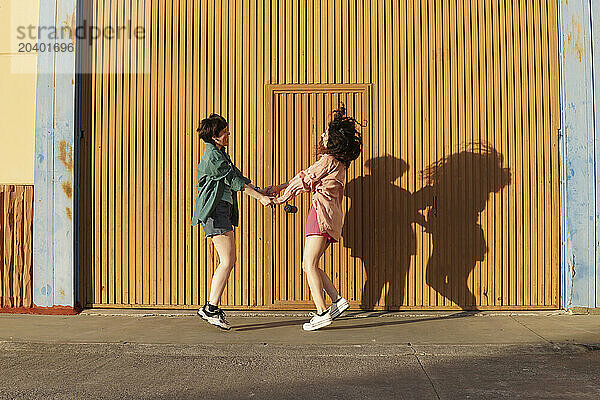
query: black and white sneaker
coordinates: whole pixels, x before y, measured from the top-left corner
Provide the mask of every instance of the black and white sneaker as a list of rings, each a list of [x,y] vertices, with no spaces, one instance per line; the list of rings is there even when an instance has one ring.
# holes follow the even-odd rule
[[[343,312],[349,308],[349,304],[347,300],[345,298],[341,297],[339,299],[332,303],[332,304],[329,309],[329,314],[331,315],[331,319],[333,320],[340,316]]]
[[[205,306],[198,310],[198,315],[207,322],[224,330],[230,330],[231,327],[229,323],[225,318],[225,313],[219,308],[212,312],[208,310],[209,309]]]

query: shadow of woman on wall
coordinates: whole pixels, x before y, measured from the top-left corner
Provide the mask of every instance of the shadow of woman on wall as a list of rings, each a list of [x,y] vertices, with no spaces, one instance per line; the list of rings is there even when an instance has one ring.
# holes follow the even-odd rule
[[[413,222],[425,223],[423,215],[418,212],[410,192],[393,183],[410,169],[404,160],[389,155],[369,159],[365,164],[368,170],[368,174],[355,178],[346,184],[345,195],[351,199],[351,205],[346,215],[342,233],[344,246],[350,249],[352,256],[362,259],[367,276],[362,292],[361,309],[372,310],[381,297],[387,283],[389,285],[385,297],[385,309],[398,309],[404,302],[407,273],[410,265],[411,256],[416,253],[416,237],[412,226]]]
[[[510,168],[503,168],[503,156],[491,146],[482,144],[472,144],[465,150],[448,156],[427,167],[422,173],[426,186],[413,195],[416,206],[419,210],[427,209],[426,230],[432,237],[433,249],[426,268],[426,283],[447,299],[465,309],[477,308],[477,300],[475,295],[470,289],[468,283],[469,276],[479,261],[483,261],[488,249],[482,228],[479,222],[479,216],[485,208],[490,195],[499,192],[511,182]]]
[[[503,156],[490,145],[475,144],[462,151],[448,156],[427,167],[422,173],[426,185],[414,194],[393,183],[410,169],[404,160],[388,155],[371,159],[365,163],[369,173],[351,180],[346,186],[345,195],[351,199],[351,205],[346,216],[342,233],[344,246],[350,249],[351,255],[363,260],[366,276],[362,292],[361,309],[373,310],[384,294],[384,308],[391,310],[408,305],[405,293],[411,257],[416,254],[416,236],[412,223],[420,224],[432,238],[433,249],[427,264],[425,276],[426,283],[444,297],[465,309],[477,308],[476,298],[469,288],[467,281],[477,262],[483,260],[487,250],[484,234],[478,220],[485,207],[490,194],[497,193],[510,183],[511,177],[510,170],[503,167]],[[425,210],[427,217],[420,213]],[[387,292],[382,294],[388,284]]]

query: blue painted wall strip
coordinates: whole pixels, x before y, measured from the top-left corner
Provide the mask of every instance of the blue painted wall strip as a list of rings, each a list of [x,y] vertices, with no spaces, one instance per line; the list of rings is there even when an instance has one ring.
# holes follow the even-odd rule
[[[74,232],[73,212],[74,182],[75,106],[75,51],[70,51],[39,53],[38,72],[36,130],[36,155],[34,176],[35,190],[34,219],[34,304],[44,307],[75,305]],[[62,26],[70,26],[75,33],[76,0],[40,1],[40,27],[56,27],[59,31]],[[55,40],[59,44],[71,44],[73,37]]]
[[[55,52],[55,95],[54,140],[54,215],[53,219],[54,229],[54,305],[69,306],[74,306],[75,302],[74,273],[74,225],[73,221],[74,195],[75,100],[75,51]],[[57,0],[57,22],[59,26],[70,25],[74,31],[76,27],[76,0]],[[61,41],[60,43],[76,45],[71,37]]]
[[[53,305],[53,274],[53,170],[52,166],[54,157],[53,149],[54,117],[54,56],[52,52],[39,52],[38,57],[38,72],[36,94],[35,158],[34,165],[34,218],[33,291],[33,299],[36,306],[48,307]],[[54,26],[56,13],[55,1],[40,1],[39,20],[40,26]]]
[[[594,97],[591,34],[592,10],[590,0],[569,1],[563,0],[560,3],[561,55],[561,111],[563,123],[561,131],[562,139],[562,161],[563,247],[562,268],[563,306],[567,308],[575,306],[596,307],[596,227],[598,220],[596,216],[596,147],[594,108]]]
[[[600,222],[600,195],[599,191],[600,187],[600,162],[597,161],[600,156],[600,109],[600,28],[600,2],[596,1],[591,1],[591,7],[590,24],[592,28],[592,69],[593,99],[594,125],[595,151],[595,183],[595,195],[596,199],[595,206],[595,246],[596,250],[595,255],[595,274],[593,283],[595,296],[595,307],[600,307]]]

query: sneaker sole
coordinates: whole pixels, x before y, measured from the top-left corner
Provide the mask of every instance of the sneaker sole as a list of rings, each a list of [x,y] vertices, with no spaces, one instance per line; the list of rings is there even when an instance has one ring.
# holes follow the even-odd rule
[[[329,321],[325,321],[317,325],[310,326],[310,329],[306,329],[305,325],[303,325],[303,330],[308,331],[312,331],[317,330],[326,326],[330,325],[332,321],[330,319]]]
[[[200,312],[202,311],[198,311],[197,314],[205,321],[211,325],[223,330],[227,331],[231,329],[231,327],[224,327],[220,325],[214,323],[203,313]]]

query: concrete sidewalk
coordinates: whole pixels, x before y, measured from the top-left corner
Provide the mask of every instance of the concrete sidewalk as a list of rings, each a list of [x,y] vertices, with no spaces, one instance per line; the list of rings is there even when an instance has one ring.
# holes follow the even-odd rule
[[[357,398],[600,398],[600,315],[570,315],[559,312],[511,313],[436,312],[428,313],[347,313],[328,328],[314,332],[303,332],[300,325],[307,320],[307,313],[267,313],[229,312],[228,317],[234,328],[226,333],[208,325],[192,312],[89,310],[78,316],[0,315],[0,397],[107,398]],[[211,375],[210,385],[200,380],[207,374]]]
[[[591,344],[600,343],[600,315],[570,315],[558,312],[503,313],[493,312],[451,312],[407,313],[347,312],[328,327],[315,332],[304,332],[300,326],[309,319],[308,313],[292,312],[266,312],[262,313],[228,312],[228,319],[232,325],[232,331],[222,331],[204,322],[192,311],[173,312],[155,311],[91,310],[75,316],[5,315],[0,314],[0,341],[71,343],[122,343],[167,344],[295,344],[391,344],[454,345],[477,344]]]

